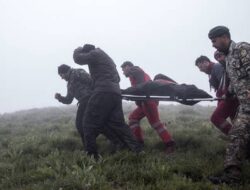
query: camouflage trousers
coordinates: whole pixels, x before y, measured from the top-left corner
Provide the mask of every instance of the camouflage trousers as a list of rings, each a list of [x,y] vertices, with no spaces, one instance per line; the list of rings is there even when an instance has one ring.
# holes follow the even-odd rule
[[[224,162],[224,168],[226,169],[232,167],[236,167],[240,169],[243,161],[246,157],[247,153],[249,153],[250,137],[250,104],[241,105],[240,106],[239,112],[236,117],[233,123],[233,127],[229,133],[230,141],[228,145],[227,144],[226,154]]]

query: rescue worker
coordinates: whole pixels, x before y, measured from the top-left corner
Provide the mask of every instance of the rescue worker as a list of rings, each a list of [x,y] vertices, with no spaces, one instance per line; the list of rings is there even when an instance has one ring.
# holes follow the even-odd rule
[[[74,69],[67,65],[63,64],[58,67],[58,73],[61,77],[63,79],[68,82],[67,83],[67,95],[63,96],[59,93],[55,93],[55,98],[60,102],[64,104],[71,104],[74,98],[76,98],[78,102],[78,107],[76,116],[75,125],[81,137],[83,145],[84,145],[84,136],[82,124],[82,121],[86,106],[91,93],[91,91],[92,81],[90,76],[85,70],[81,69]]]
[[[164,143],[166,148],[165,153],[169,154],[173,152],[175,148],[175,143],[170,134],[165,128],[165,124],[160,121],[158,110],[158,102],[153,100],[149,100],[145,101],[136,101],[136,105],[137,105],[136,109],[130,114],[128,118],[128,122],[129,126],[136,138],[139,143],[143,145],[144,143],[143,133],[140,124],[140,120],[146,116],[152,128],[155,129],[158,134]],[[134,66],[130,61],[125,61],[121,66],[124,75],[130,79],[131,85],[133,87],[137,85],[151,80],[150,76],[146,73],[139,67],[138,66]]]
[[[216,97],[221,98],[222,98],[225,93],[226,93],[228,85],[228,81],[225,74],[225,69],[222,64],[218,63],[214,63],[207,57],[202,55],[196,59],[195,64],[200,70],[202,72],[206,73],[209,77],[209,82],[210,86],[214,89],[216,93]],[[226,98],[228,99],[218,101],[217,106],[212,115],[210,119],[213,124],[222,132],[227,136],[229,132],[232,127],[231,122],[230,124],[227,120],[228,116],[232,121],[234,118],[236,114],[238,105],[238,100],[235,98]],[[220,57],[219,61],[223,62],[223,57]],[[215,56],[219,57],[218,52]]]
[[[122,108],[121,92],[119,84],[120,78],[116,68],[116,66],[112,59],[102,50],[90,44],[85,44],[83,47],[75,48],[73,55],[74,62],[80,65],[88,65],[90,74],[93,81],[93,91],[88,102],[83,122],[85,142],[85,148],[88,155],[93,155],[97,160],[99,156],[97,149],[96,142],[96,138],[99,133],[105,128],[111,129],[115,135],[133,151],[137,153],[141,152],[141,147],[136,141],[128,126],[126,125]]]
[[[241,179],[241,168],[243,160],[246,158],[250,137],[250,100],[249,96],[250,84],[250,44],[245,42],[236,43],[231,40],[231,36],[228,28],[224,26],[216,26],[209,31],[208,36],[212,43],[213,47],[215,47],[218,51],[223,52],[226,56],[226,71],[229,78],[230,82],[227,95],[235,93],[239,101],[239,111],[233,123],[233,126],[229,134],[230,138],[230,142],[227,146],[225,158],[224,163],[224,172],[222,176],[214,177],[210,177],[211,181],[216,184],[221,183],[239,183]]]

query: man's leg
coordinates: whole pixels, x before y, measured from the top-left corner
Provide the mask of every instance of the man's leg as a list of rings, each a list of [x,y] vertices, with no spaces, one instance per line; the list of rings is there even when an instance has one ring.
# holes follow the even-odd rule
[[[143,106],[142,104],[143,110],[152,128],[155,129],[158,134],[164,143],[168,143],[172,138],[169,132],[165,129],[165,125],[160,121],[158,109],[157,103],[154,101],[145,101],[147,102],[143,102]]]
[[[148,120],[151,125],[151,127],[155,129],[158,134],[166,146],[166,153],[168,154],[173,152],[175,147],[175,143],[172,138],[170,134],[166,129],[165,127],[166,127],[160,120],[159,115],[157,102],[153,101],[144,101],[142,105],[143,110]]]
[[[134,138],[129,128],[125,124],[124,117],[122,109],[122,105],[121,98],[119,95],[113,93],[101,92],[92,95],[90,99],[85,113],[84,124],[84,132],[85,138],[86,150],[89,155],[97,155],[96,139],[97,135],[104,132],[107,128],[111,129],[109,131],[112,135],[116,135],[116,138],[127,144],[130,149],[136,152],[140,152],[140,147]],[[112,141],[110,134],[104,133]],[[116,103],[121,103],[118,107]]]
[[[109,96],[111,99],[115,104],[111,113],[109,117],[108,124],[109,124],[108,127],[116,134],[118,138],[128,146],[130,150],[137,153],[141,151],[141,147],[135,138],[127,124],[125,123],[124,114],[122,108],[122,103],[120,95],[112,94],[112,96]]]
[[[115,153],[117,151],[122,150],[128,148],[128,146],[124,142],[119,139],[115,132],[111,129],[112,127],[107,126],[110,124],[106,123],[108,124],[105,124],[102,134],[110,141],[110,151],[111,153]]]
[[[226,152],[224,163],[224,174],[220,177],[213,177],[209,179],[215,184],[220,183],[237,183],[240,181],[241,177],[241,168],[242,162],[245,158],[246,157],[247,149],[250,138],[250,115],[249,113],[245,113],[240,110],[236,118],[235,117],[234,125],[230,132],[229,131],[230,141],[227,147]]]
[[[143,145],[144,143],[143,131],[142,130],[140,124],[140,120],[146,115],[143,112],[142,108],[138,106],[129,116],[128,119],[128,123],[129,127],[131,130],[136,139],[139,143]]]
[[[241,112],[240,111],[234,123],[234,125],[232,129],[229,134],[230,136],[230,141],[228,145],[226,150],[226,154],[224,164],[225,170],[229,169],[227,168],[235,167],[240,169],[241,167],[242,162],[245,158],[247,151],[248,144],[250,139],[250,114],[245,114]]]
[[[228,101],[222,100],[220,101],[219,101],[217,106],[210,119],[213,124],[221,131],[225,134],[228,135],[229,132],[232,127],[232,126],[226,119],[230,116],[231,112],[229,109],[231,109],[230,104]]]
[[[80,103],[79,104],[77,111],[75,124],[78,131],[80,135],[83,145],[85,144],[84,141],[83,123],[83,119],[87,103],[87,101]]]
[[[98,93],[94,93],[90,98],[87,104],[83,120],[83,128],[84,134],[85,150],[88,155],[93,155],[97,160],[98,156],[98,152],[97,149],[96,138],[103,130],[103,129],[104,120],[103,115],[102,98]]]

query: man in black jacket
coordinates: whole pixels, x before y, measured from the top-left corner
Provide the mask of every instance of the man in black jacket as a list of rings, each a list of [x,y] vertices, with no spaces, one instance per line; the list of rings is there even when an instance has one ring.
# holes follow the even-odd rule
[[[90,74],[93,81],[93,93],[92,93],[86,108],[86,113],[83,121],[85,141],[86,147],[86,151],[88,155],[92,155],[96,158],[98,158],[98,154],[96,144],[96,138],[99,133],[106,127],[112,130],[115,135],[130,148],[133,152],[140,152],[141,148],[138,143],[137,143],[128,126],[126,125],[122,108],[121,94],[120,85],[119,87],[120,78],[115,64],[111,58],[101,49],[89,44],[85,44],[85,45],[74,50],[73,57],[76,64],[83,65],[88,64]]]

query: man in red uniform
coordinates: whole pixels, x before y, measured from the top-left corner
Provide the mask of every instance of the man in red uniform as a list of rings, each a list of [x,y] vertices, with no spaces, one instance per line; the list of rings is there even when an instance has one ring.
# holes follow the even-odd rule
[[[166,147],[166,154],[169,154],[173,152],[175,147],[175,143],[172,138],[169,132],[164,128],[165,126],[160,120],[158,110],[158,101],[148,100],[146,101],[137,101],[136,103],[137,107],[129,116],[129,125],[133,133],[138,141],[142,144],[144,144],[143,133],[140,126],[140,120],[146,116],[152,128],[154,128],[164,143]],[[124,75],[129,78],[132,86],[136,86],[137,85],[151,80],[150,76],[146,73],[139,67],[138,66],[134,66],[131,62],[127,61],[121,65],[121,67]]]
[[[206,56],[201,56],[197,58],[195,63],[198,68],[199,68],[201,72],[208,73],[210,86],[214,89],[216,93],[216,97],[220,98],[224,96],[226,94],[229,83],[229,81],[226,75],[225,69],[223,65],[225,60],[224,61],[225,56],[219,52],[215,52],[214,56],[217,61],[219,61],[219,63],[214,63],[209,60]],[[238,100],[235,98],[228,98],[224,100],[219,100],[217,106],[210,119],[213,124],[221,131],[227,136],[229,132],[232,127],[231,122],[230,124],[227,120],[228,116],[232,121],[234,118],[236,114],[238,105]]]

